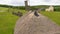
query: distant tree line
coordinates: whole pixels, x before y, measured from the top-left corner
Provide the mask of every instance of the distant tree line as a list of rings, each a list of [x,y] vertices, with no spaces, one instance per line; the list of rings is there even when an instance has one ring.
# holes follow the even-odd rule
[[[44,5],[45,6],[39,5],[41,6],[31,6],[32,10],[39,8],[41,8],[45,9],[49,7],[50,6]],[[54,6],[54,11],[60,11],[60,6]],[[43,11],[45,11],[44,9]]]
[[[60,6],[54,6],[55,10],[54,8],[55,11],[60,11]]]
[[[0,7],[12,8],[20,9],[25,10],[25,6],[17,6],[5,5],[0,5]],[[37,9],[38,8],[44,8],[44,9],[50,7],[46,5],[39,5],[37,6],[30,6],[30,9],[33,10]],[[60,11],[60,6],[54,6],[55,10],[54,8],[55,11]],[[43,10],[43,11],[44,11],[45,10]]]
[[[0,7],[12,8],[20,9],[24,10],[26,8],[23,6],[17,6],[5,5],[0,5]]]

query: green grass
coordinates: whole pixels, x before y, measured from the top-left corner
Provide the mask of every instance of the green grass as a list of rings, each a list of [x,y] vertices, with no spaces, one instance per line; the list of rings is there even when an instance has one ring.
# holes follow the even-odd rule
[[[39,12],[42,14],[46,16],[52,20],[52,21],[56,22],[56,24],[60,25],[60,12],[56,11],[58,12]]]
[[[13,34],[14,26],[16,22],[16,21],[18,18],[18,17],[11,14],[12,13],[4,12],[0,12],[0,34]]]
[[[19,17],[15,15],[12,15],[11,9],[10,12],[4,10],[8,10],[8,7],[7,9],[5,8],[0,7],[1,8],[3,8],[1,10],[5,12],[0,12],[0,34],[13,34],[14,30],[14,25],[15,27],[16,22]],[[27,12],[24,10],[19,10],[21,12],[24,14]],[[17,8],[15,11],[17,12],[18,11]]]

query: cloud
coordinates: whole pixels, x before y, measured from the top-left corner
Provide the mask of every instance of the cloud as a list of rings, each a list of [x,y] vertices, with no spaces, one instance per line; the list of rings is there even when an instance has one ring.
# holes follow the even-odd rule
[[[29,0],[28,3],[30,5],[60,5],[60,0]],[[4,4],[17,6],[23,6],[24,5],[24,1],[26,0],[0,0],[0,4]]]
[[[36,3],[34,0],[29,3],[32,5],[60,5],[60,0],[37,0],[39,1],[36,0]]]
[[[9,3],[12,5],[19,5],[17,6],[21,5],[20,6],[24,5],[24,1],[22,0],[14,0]]]

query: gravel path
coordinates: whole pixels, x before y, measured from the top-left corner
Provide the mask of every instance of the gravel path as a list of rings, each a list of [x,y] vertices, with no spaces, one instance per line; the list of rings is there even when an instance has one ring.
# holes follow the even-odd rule
[[[16,23],[15,29],[14,30],[14,34],[60,34],[60,26],[57,25],[52,21],[46,17],[40,14],[39,15],[38,17],[34,15],[34,12],[31,13],[27,15],[26,16],[26,17],[19,19]]]

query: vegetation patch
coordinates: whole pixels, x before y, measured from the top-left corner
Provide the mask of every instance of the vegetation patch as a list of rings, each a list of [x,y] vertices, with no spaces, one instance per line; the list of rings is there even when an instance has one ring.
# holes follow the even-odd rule
[[[14,9],[14,10],[11,8],[8,13],[8,8],[7,9],[2,7],[1,7],[2,9],[0,9],[1,10],[5,12],[0,12],[0,34],[13,34],[14,31],[14,26],[15,26],[16,22],[18,20],[19,17],[15,15],[12,14],[12,10],[13,10],[14,12],[17,12],[20,11],[24,15],[27,12],[25,10],[18,10],[18,9]],[[11,10],[12,9],[12,10]]]
[[[56,24],[60,25],[60,12],[58,11],[54,12],[39,12],[42,14],[46,16],[52,20],[56,22]]]
[[[10,13],[6,12],[2,12],[1,14],[0,12],[0,34],[13,34],[14,26],[18,18],[18,16],[15,16]]]

